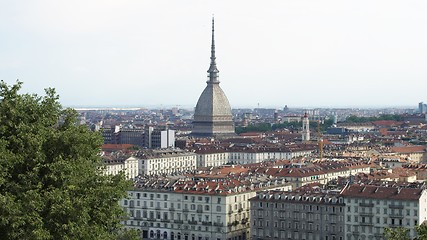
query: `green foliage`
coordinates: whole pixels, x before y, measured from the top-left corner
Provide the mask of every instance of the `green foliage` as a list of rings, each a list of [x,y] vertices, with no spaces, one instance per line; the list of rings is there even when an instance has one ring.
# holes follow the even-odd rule
[[[408,240],[412,239],[408,236],[409,230],[409,229],[401,227],[397,227],[399,228],[385,228],[384,231],[384,238],[387,240]]]
[[[114,239],[119,237],[122,229],[120,221],[125,214],[118,204],[119,200],[124,197],[131,184],[125,180],[124,175],[108,176],[101,175],[101,160],[98,155],[102,140],[99,134],[88,131],[86,127],[76,125],[76,112],[71,109],[63,109],[58,101],[58,97],[53,89],[45,89],[46,95],[40,96],[33,94],[18,94],[23,83],[17,82],[14,86],[9,86],[1,80],[0,85],[0,222],[0,236],[4,239]]]
[[[297,130],[301,130],[302,126],[302,122],[286,122],[284,123],[271,124],[269,123],[261,123],[250,125],[246,127],[236,127],[235,130],[237,134],[249,132],[265,132],[278,130],[283,129]],[[323,132],[333,124],[333,120],[331,119],[326,119],[328,120],[324,120],[324,124],[320,124],[320,131]],[[318,131],[317,130],[317,125],[318,125],[317,121],[311,121],[310,124],[310,128],[312,132]]]
[[[423,224],[422,224],[418,226],[417,225],[415,229],[417,233],[418,237],[417,239],[422,240],[423,240],[427,239],[427,225]]]
[[[250,125],[246,127],[236,127],[235,130],[237,134],[249,132],[264,132],[271,131],[272,129],[271,124],[267,123],[260,123],[258,124]]]
[[[378,117],[359,117],[352,115],[348,117],[347,118],[345,122],[350,123],[363,123],[382,120],[387,120],[402,121],[403,119],[404,118],[400,115],[394,115],[386,114]]]
[[[302,127],[302,123],[300,122],[287,122],[283,123],[273,124],[272,129],[272,130],[285,129],[296,129],[294,130],[301,129]]]
[[[397,227],[399,228],[385,228],[384,231],[384,236],[386,240],[408,240],[412,239],[408,236],[409,232],[409,229],[401,227]],[[418,236],[414,239],[416,240],[426,240],[427,238],[427,225],[423,224],[420,225],[415,227],[415,230]]]
[[[140,239],[140,235],[139,232],[134,229],[131,229],[127,230],[123,230],[121,233],[120,231],[118,238],[117,236],[117,240],[133,240]]]

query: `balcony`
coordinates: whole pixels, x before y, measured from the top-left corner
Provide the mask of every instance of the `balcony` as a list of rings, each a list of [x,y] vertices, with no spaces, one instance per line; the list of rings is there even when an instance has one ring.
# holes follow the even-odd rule
[[[174,223],[183,224],[183,220],[174,220]]]
[[[214,226],[222,227],[223,225],[223,223],[219,222],[214,222]]]
[[[175,211],[175,208],[171,207],[170,209],[169,207],[169,211]]]
[[[188,223],[193,225],[197,225],[197,221],[194,220],[194,221],[189,220]]]
[[[203,221],[202,224],[203,225],[207,226],[211,226],[212,224],[212,222],[207,222]]]
[[[373,223],[366,222],[365,222],[358,223],[362,226],[373,226]]]
[[[161,222],[170,222],[170,220],[168,219],[162,219]]]
[[[155,210],[161,210],[161,208],[159,207],[155,207]]]
[[[367,216],[372,217],[374,214],[371,212],[360,212],[359,215],[362,216]]]
[[[197,213],[203,213],[203,210],[201,209],[197,209]]]
[[[359,206],[362,207],[374,207],[374,204],[372,203],[359,203]]]
[[[405,207],[402,205],[396,205],[392,204],[394,205],[389,205],[389,208],[396,209],[402,209]]]
[[[154,218],[149,218],[146,220],[151,221],[156,221],[156,219]]]
[[[403,214],[399,213],[392,213],[388,215],[390,216],[388,217],[393,218],[404,218]]]
[[[190,209],[187,208],[183,209],[183,212],[189,212],[189,210]]]

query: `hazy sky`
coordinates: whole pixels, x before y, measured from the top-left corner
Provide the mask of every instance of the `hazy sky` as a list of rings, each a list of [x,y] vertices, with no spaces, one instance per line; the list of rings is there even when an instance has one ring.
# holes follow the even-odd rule
[[[206,72],[209,66],[211,31],[211,16],[215,14],[217,60],[221,85],[233,107],[282,107],[286,104],[290,107],[416,106],[419,101],[427,102],[427,0],[359,0],[355,1],[337,0],[289,0],[245,1],[217,0],[213,1],[193,0],[114,1],[102,0],[69,1],[54,0],[0,1],[0,78],[11,84],[18,79],[24,82],[24,92],[42,93],[45,87],[55,87],[64,106],[179,106],[194,107],[206,84]]]

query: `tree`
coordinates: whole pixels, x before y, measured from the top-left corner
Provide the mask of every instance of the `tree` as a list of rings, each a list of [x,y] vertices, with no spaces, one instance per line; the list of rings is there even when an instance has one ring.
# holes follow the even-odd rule
[[[384,231],[384,236],[386,240],[408,240],[412,239],[408,236],[409,230],[409,229],[401,227],[396,227],[398,228],[385,228]]]
[[[21,81],[11,86],[1,80],[0,85],[0,222],[0,236],[4,239],[116,239],[123,236],[120,220],[125,216],[117,201],[125,197],[126,191],[131,187],[131,183],[125,180],[124,174],[113,176],[107,176],[102,174],[99,150],[103,140],[99,134],[91,132],[84,126],[78,126],[76,122],[77,112],[71,109],[63,109],[59,102],[55,90],[50,88],[45,90],[45,96],[39,96],[35,94],[20,94]]]
[[[417,233],[418,237],[417,239],[422,240],[423,240],[427,239],[427,225],[423,223],[423,224],[420,225],[415,227],[415,229]]]

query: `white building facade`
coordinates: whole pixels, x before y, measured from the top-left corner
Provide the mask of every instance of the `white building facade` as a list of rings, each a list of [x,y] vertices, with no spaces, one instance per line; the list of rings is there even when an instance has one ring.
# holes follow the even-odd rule
[[[346,224],[346,240],[369,239],[374,239],[383,240],[384,228],[389,227],[401,227],[409,229],[409,235],[412,239],[416,237],[415,226],[419,225],[427,219],[427,191],[423,188],[408,188],[380,186],[368,186],[352,185],[345,188],[342,192],[346,206],[345,216]]]
[[[195,153],[176,149],[165,149],[163,150],[155,150],[148,152],[138,156],[139,160],[139,174],[150,175],[172,174],[180,172],[185,172],[197,169],[197,157]]]
[[[304,156],[308,156],[312,154],[314,150],[307,150],[303,149],[297,150],[291,151],[293,150],[282,151],[278,150],[276,151],[272,150],[270,151],[262,149],[250,149],[246,151],[216,151],[196,152],[197,154],[198,167],[202,167],[219,166],[226,164],[248,164],[259,163],[268,160],[288,160],[299,157]]]
[[[284,182],[273,184],[268,183],[252,186],[252,189],[244,186],[231,188],[227,190],[224,184],[212,182],[199,183],[193,182],[183,182],[177,181],[172,184],[162,181],[154,188],[135,188],[135,190],[128,192],[128,197],[120,201],[121,206],[125,209],[129,216],[127,220],[123,222],[126,227],[134,229],[140,232],[142,239],[204,240],[224,240],[250,239],[250,218],[249,220],[250,206],[248,200],[256,195],[256,191],[262,189],[276,189],[284,191],[291,190],[290,186]]]
[[[114,175],[118,174],[122,171],[124,172],[127,179],[132,179],[136,177],[139,173],[138,172],[138,167],[139,161],[137,158],[133,157],[129,157],[129,158],[122,159],[116,160],[118,159],[112,160],[106,160],[106,158],[103,162],[105,167],[104,170],[105,174],[110,175]]]

